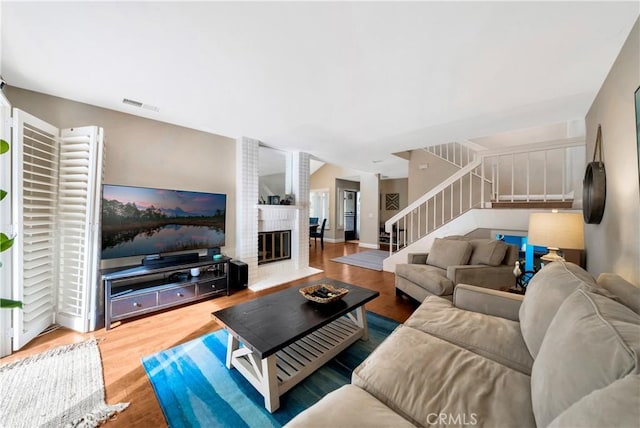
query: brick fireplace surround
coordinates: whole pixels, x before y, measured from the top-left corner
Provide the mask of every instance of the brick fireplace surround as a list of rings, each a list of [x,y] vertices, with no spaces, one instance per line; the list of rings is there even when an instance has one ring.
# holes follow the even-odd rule
[[[259,205],[258,171],[259,163],[259,140],[243,137],[236,142],[236,177],[237,189],[236,210],[237,214],[236,225],[236,254],[235,258],[247,263],[249,272],[249,288],[255,291],[266,288],[321,272],[320,270],[309,267],[309,154],[300,152],[294,152],[292,165],[293,191],[295,198],[295,205]],[[291,259],[266,264],[258,266],[258,232],[291,230]]]

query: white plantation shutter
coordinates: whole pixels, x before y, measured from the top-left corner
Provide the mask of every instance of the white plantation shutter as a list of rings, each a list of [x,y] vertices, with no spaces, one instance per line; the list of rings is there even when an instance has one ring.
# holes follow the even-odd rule
[[[58,129],[53,126],[18,109],[14,109],[13,152],[13,175],[12,204],[17,238],[13,248],[13,298],[23,301],[23,310],[14,310],[14,338],[13,347],[16,351],[53,323],[56,303],[56,239],[55,235],[56,213],[58,154]]]
[[[13,325],[14,331],[13,350],[19,349],[52,324],[56,323],[81,332],[95,328],[95,317],[91,316],[97,293],[99,266],[99,222],[104,149],[102,128],[88,127],[60,130],[18,109],[14,109],[12,201],[16,238],[13,249],[13,297],[23,302],[23,309],[14,311]]]
[[[102,178],[103,137],[101,129],[95,126],[62,130],[59,149],[59,179],[57,220],[59,260],[58,271],[58,294],[56,322],[61,325],[82,332],[87,332],[91,328],[90,321],[91,304],[93,300],[92,290],[96,290],[98,265],[98,236],[100,193]]]

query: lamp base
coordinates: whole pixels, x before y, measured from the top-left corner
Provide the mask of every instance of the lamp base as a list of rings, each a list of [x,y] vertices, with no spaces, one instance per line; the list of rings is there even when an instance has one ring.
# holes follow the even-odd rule
[[[549,249],[548,247],[549,253],[541,257],[541,260],[548,262],[565,261],[565,259],[557,253],[558,249],[549,247]]]

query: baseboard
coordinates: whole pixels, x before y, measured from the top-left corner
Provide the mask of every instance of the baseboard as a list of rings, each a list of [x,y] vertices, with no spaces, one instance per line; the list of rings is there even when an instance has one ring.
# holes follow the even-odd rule
[[[344,239],[337,239],[324,237],[324,241],[326,242],[333,243],[340,243],[344,242]]]
[[[379,245],[378,244],[360,243],[359,242],[359,247],[367,248],[372,249],[379,249]]]

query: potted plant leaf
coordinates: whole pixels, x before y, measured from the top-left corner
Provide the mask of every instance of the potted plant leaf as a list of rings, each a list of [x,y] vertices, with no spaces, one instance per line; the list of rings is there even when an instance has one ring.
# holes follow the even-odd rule
[[[9,250],[12,246],[14,242],[15,238],[9,238],[5,233],[0,232],[0,253]],[[0,308],[22,308],[22,302],[14,300],[8,299],[0,298]],[[7,153],[11,147],[7,141],[0,139],[0,155]],[[9,193],[5,190],[0,188],[0,201],[2,201]],[[2,267],[1,261],[0,263],[0,267]]]

